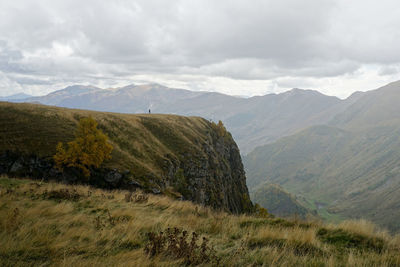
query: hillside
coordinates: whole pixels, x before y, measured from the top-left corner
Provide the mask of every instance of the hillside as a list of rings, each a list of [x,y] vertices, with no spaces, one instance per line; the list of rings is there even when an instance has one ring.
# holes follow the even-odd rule
[[[272,142],[280,138],[312,125],[325,123],[349,105],[353,103],[354,99],[342,100],[335,97],[327,96],[312,90],[295,89],[279,94],[270,94],[246,98],[237,97],[211,92],[197,92],[186,90],[170,88],[156,84],[147,84],[145,85],[131,85],[119,88],[103,89],[90,86],[71,86],[44,96],[21,100],[27,102],[34,102],[62,107],[75,108],[110,112],[133,113],[147,113],[150,108],[153,113],[176,114],[190,116],[198,116],[215,121],[222,120],[234,137],[242,153],[246,154],[258,146]]]
[[[400,237],[392,237],[364,221],[347,221],[337,226],[318,223],[305,223],[273,218],[259,218],[247,215],[237,216],[215,211],[203,206],[197,206],[190,202],[173,200],[164,196],[148,195],[138,192],[131,195],[126,191],[108,191],[82,186],[71,186],[59,184],[38,182],[0,177],[0,266],[183,266],[200,264],[207,266],[257,266],[261,265],[274,266],[400,266]]]
[[[313,217],[312,211],[306,208],[292,195],[285,190],[280,186],[276,184],[263,184],[256,187],[250,194],[252,201],[258,204],[267,209],[268,212],[274,215],[285,218],[293,217],[297,217],[303,219]]]
[[[400,100],[400,82],[395,82],[376,90],[357,96],[357,100],[341,113],[337,114],[327,125],[314,126],[290,136],[281,139],[273,143],[257,148],[244,159],[250,189],[264,182],[277,183],[293,194],[305,198],[309,208],[317,209],[321,216],[331,220],[337,220],[341,218],[366,218],[395,232],[400,231],[400,208],[398,204],[400,200],[400,108],[398,104]]]
[[[244,158],[248,180],[249,188],[254,188],[257,184],[267,181],[271,183],[278,183],[291,193],[302,196],[314,203],[313,208],[320,206],[325,208],[321,212],[329,211],[330,213],[352,218],[367,218],[394,231],[400,231],[399,221],[400,215],[398,204],[400,200],[400,126],[373,129],[367,132],[350,132],[326,126],[316,126],[295,135],[280,140],[275,143],[258,148]]]
[[[93,171],[89,183],[100,187],[113,188],[139,188],[156,193],[162,193],[233,212],[244,212],[251,207],[242,163],[238,148],[229,133],[218,129],[217,125],[198,117],[186,117],[171,115],[134,115],[65,109],[40,105],[0,103],[0,172],[14,176],[42,179],[54,179],[71,183],[77,182],[77,172],[60,173],[53,166],[52,157],[55,153],[56,144],[61,141],[66,142],[71,141],[79,118],[91,116],[98,121],[100,129],[107,134],[114,148],[111,160],[105,162],[104,167]]]
[[[400,107],[399,103],[400,99],[400,81],[396,81],[375,90],[363,93],[357,97],[358,99],[343,112],[337,114],[333,120],[329,121],[329,124],[335,126],[354,130],[367,129],[371,127],[390,125],[398,125],[400,121]]]

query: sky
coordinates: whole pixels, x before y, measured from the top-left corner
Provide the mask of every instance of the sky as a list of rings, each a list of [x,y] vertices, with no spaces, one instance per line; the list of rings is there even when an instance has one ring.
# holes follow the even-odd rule
[[[41,95],[75,84],[94,85],[102,88],[117,87],[135,83],[159,83],[170,87],[194,90],[215,91],[232,95],[249,96],[283,92],[292,88],[314,89],[326,94],[344,98],[356,91],[367,91],[400,79],[400,3],[395,0],[303,0],[251,0],[145,0],[141,1],[123,0],[0,0],[0,97],[23,92],[34,95]]]

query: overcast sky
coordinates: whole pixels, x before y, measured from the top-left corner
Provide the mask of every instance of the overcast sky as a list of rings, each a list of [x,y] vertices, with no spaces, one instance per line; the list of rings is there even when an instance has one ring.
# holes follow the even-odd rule
[[[363,91],[377,88],[391,81],[400,80],[400,3],[396,0],[303,0],[254,0],[250,1],[220,0],[160,0],[126,1],[98,0],[53,0],[43,1],[1,0],[0,5],[0,96],[23,92],[36,95],[45,94],[72,84],[88,84],[103,87],[115,87],[135,83],[157,82],[171,87],[223,92],[234,95],[257,95],[288,90],[295,87],[319,90],[323,93],[343,98],[358,90]]]

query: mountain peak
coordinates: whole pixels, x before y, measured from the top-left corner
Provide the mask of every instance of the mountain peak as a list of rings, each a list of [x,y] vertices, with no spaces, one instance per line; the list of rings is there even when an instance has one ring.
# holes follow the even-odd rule
[[[161,89],[159,88],[165,89],[169,89],[169,88],[159,84],[155,83],[148,83],[146,84],[132,84],[118,88],[116,89],[119,91],[128,91],[132,90],[141,91],[148,91],[154,89]]]
[[[67,94],[70,95],[76,95],[89,92],[92,91],[100,90],[100,88],[94,86],[76,85],[72,85],[60,90],[50,93],[49,95]]]
[[[322,95],[327,96],[315,90],[307,89],[294,88],[289,91],[285,92],[286,93],[294,95],[298,95],[302,94],[303,95],[308,94],[312,95],[310,94],[317,95]]]

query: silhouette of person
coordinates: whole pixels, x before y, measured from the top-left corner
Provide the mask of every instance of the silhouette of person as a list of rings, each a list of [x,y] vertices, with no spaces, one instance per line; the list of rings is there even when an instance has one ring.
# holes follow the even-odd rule
[[[151,114],[151,110],[149,108],[149,114]]]

